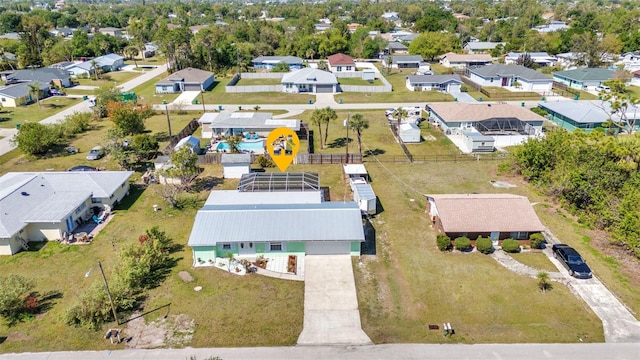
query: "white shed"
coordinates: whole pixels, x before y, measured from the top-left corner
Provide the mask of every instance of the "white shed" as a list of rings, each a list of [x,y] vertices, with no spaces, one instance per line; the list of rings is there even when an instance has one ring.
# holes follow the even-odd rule
[[[472,152],[494,152],[494,141],[495,141],[493,137],[484,135],[478,132],[465,131],[467,132],[463,132],[464,142],[467,148]]]
[[[418,125],[414,123],[404,123],[400,125],[399,134],[400,137],[404,143],[419,143],[421,140],[421,136],[420,129]]]
[[[362,212],[366,214],[373,215],[377,213],[377,198],[372,188],[368,183],[364,182],[352,182],[351,185],[354,200],[358,205]]]
[[[183,138],[174,146],[174,151],[178,151],[181,147],[186,146],[191,149],[194,153],[199,154],[201,153],[200,143],[199,139],[191,135],[188,136]]]
[[[251,154],[228,154],[224,153],[226,154],[222,154],[221,162],[223,166],[223,178],[235,178],[240,179],[243,174],[249,174],[251,171],[250,167],[251,163]]]
[[[373,81],[376,79],[375,72],[373,69],[364,69],[362,72],[361,76],[362,80],[369,81]]]
[[[365,181],[369,181],[369,178],[368,173],[364,164],[347,164],[343,165],[343,170],[346,178],[348,179],[361,178],[365,179]]]

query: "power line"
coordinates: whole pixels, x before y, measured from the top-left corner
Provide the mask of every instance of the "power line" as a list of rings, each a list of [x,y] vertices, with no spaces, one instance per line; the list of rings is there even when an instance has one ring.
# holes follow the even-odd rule
[[[398,182],[410,190],[421,196],[425,194],[424,193],[418,190],[407,183],[401,179],[385,166],[384,165],[375,155],[371,149],[363,142],[364,147],[369,151],[369,156],[372,156],[381,167]]]

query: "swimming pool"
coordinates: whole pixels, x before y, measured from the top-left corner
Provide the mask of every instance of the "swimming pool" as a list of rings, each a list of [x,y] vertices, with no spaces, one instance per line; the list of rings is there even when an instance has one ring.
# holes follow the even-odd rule
[[[259,140],[257,141],[243,141],[238,144],[238,151],[252,151],[256,152],[264,150],[264,140]],[[221,151],[229,151],[231,146],[226,142],[221,142],[217,144],[216,150]]]

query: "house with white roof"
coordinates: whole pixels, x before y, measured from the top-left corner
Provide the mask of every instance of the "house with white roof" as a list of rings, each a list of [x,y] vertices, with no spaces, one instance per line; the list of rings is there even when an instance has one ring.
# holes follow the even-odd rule
[[[467,53],[471,54],[488,53],[495,49],[496,47],[501,46],[503,47],[507,44],[503,42],[494,42],[472,41],[474,42],[469,42],[465,44],[463,48]]]
[[[333,73],[322,70],[311,68],[305,68],[303,69],[294,71],[284,74],[281,81],[283,92],[290,93],[336,93],[338,89],[338,82],[336,77]]]
[[[84,62],[78,62],[70,64],[65,67],[64,68],[70,76],[75,77],[88,77],[93,74],[95,70],[93,66],[89,60]]]
[[[565,22],[561,21],[552,21],[548,23],[550,24],[541,25],[533,27],[532,29],[541,33],[555,32],[556,31],[565,30],[569,28],[569,27]]]
[[[303,69],[303,61],[301,58],[294,56],[260,56],[253,59],[252,62],[254,69],[263,69],[270,70],[274,68],[278,63],[284,63],[288,65],[290,70],[299,69]]]
[[[440,64],[448,68],[460,70],[473,66],[480,66],[489,65],[494,61],[490,54],[481,53],[475,54],[457,54],[452,52],[448,52],[440,57]]]
[[[217,112],[213,113],[204,113],[199,120],[201,125],[203,138],[212,138],[214,134],[218,136],[241,135],[252,132],[260,136],[266,136],[273,130],[280,127],[286,127],[294,131],[300,131],[300,120],[296,119],[273,119],[273,114],[264,112]]]
[[[264,256],[268,257],[342,254],[356,256],[360,255],[360,248],[364,238],[361,210],[356,202],[334,202],[324,201],[323,192],[320,187],[318,175],[310,173],[252,173],[243,175],[236,190],[213,190],[204,206],[197,212],[188,243],[192,249],[194,266],[206,264],[231,253],[236,257],[251,257]]]
[[[385,67],[389,66],[389,62],[391,62],[391,68],[401,69],[406,68],[415,68],[415,69],[419,68],[423,61],[422,56],[418,55],[387,55],[382,58],[382,66]]]
[[[408,75],[406,81],[406,87],[411,91],[430,91],[459,92],[462,84],[462,80],[458,74],[446,74],[442,75]]]
[[[471,68],[467,70],[470,80],[482,86],[508,87],[512,87],[519,84],[519,88],[529,91],[549,91],[552,89],[553,79],[542,73],[525,67],[521,65],[493,64],[475,68]]]
[[[120,55],[111,53],[106,55],[100,56],[93,59],[100,67],[103,72],[117,71],[124,66],[124,57]]]
[[[133,171],[88,171],[84,172],[11,172],[0,177],[0,255],[12,255],[26,247],[29,241],[49,241],[63,239],[64,233],[71,233],[81,221],[87,220],[93,215],[92,207],[112,207],[121,201],[129,193],[129,179],[132,175]]]
[[[545,52],[529,52],[525,53],[515,52],[510,52],[505,55],[504,60],[504,65],[514,65],[518,62],[521,57],[528,55],[532,61],[540,67],[550,66],[554,66],[558,60],[556,57],[552,56]]]
[[[563,101],[544,103],[540,103],[537,105],[548,113],[548,119],[554,123],[569,131],[578,130],[588,133],[597,128],[601,128],[605,127],[610,118],[620,122],[622,115],[618,112],[612,112],[609,102],[596,100],[592,101]],[[626,112],[625,116],[630,119],[640,119],[640,106],[629,106]],[[636,121],[636,127],[633,131],[640,131],[640,121]]]

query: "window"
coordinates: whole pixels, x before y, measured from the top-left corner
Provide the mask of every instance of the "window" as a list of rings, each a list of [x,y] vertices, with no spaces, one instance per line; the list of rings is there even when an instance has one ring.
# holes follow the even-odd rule
[[[512,232],[511,234],[511,238],[518,240],[518,239],[522,240],[523,239],[528,239],[528,232]]]
[[[283,245],[281,242],[277,242],[275,243],[270,243],[269,245],[270,251],[283,251]]]
[[[225,250],[231,250],[231,244],[229,243],[223,243],[222,245],[222,249]]]
[[[347,66],[346,71],[352,71],[352,67],[351,66]]]
[[[99,203],[101,203],[101,200],[97,198],[91,198],[91,202],[94,204]]]
[[[86,207],[86,203],[84,201],[75,211],[75,215],[77,215],[81,213]]]

